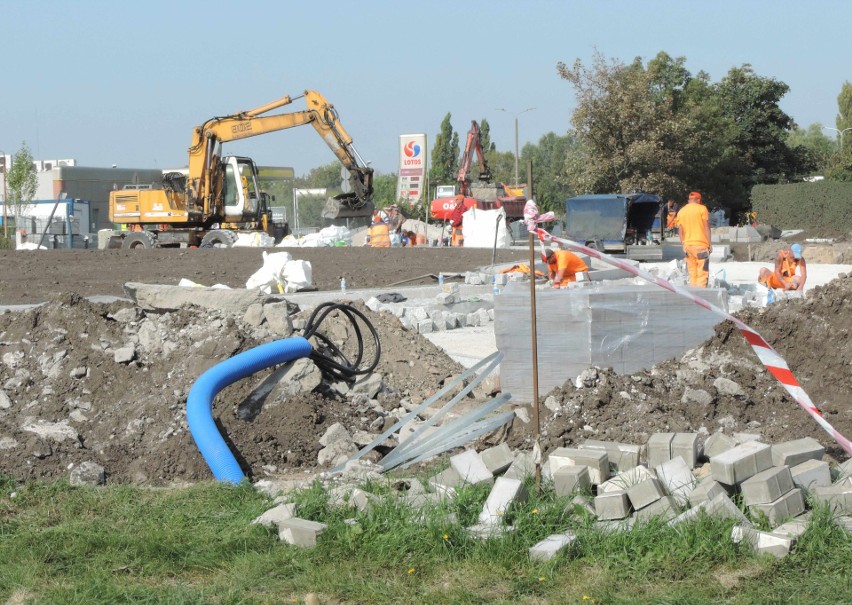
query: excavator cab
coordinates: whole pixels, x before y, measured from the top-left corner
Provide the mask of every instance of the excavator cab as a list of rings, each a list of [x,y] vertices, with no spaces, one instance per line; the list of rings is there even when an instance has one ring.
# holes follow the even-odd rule
[[[239,217],[254,216],[258,213],[260,198],[259,193],[260,189],[257,183],[257,169],[254,163],[250,158],[233,156],[229,156],[222,159],[225,173],[223,195],[226,220],[230,217]]]

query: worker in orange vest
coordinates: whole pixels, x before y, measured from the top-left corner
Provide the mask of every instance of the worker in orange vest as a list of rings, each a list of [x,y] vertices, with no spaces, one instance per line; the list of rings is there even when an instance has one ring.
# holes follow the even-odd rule
[[[802,254],[803,250],[801,244],[793,244],[790,249],[779,250],[775,259],[774,272],[766,268],[761,268],[759,274],[759,282],[769,288],[787,290],[803,290],[807,277],[806,264]]]
[[[702,202],[701,194],[697,192],[690,192],[687,204],[677,213],[677,218],[680,240],[685,256],[689,277],[690,285],[705,288],[707,287],[709,276],[709,257],[712,250],[709,220],[709,212]]]
[[[387,218],[387,214],[383,211],[379,210],[373,215],[371,225],[368,232],[371,247],[391,247],[390,236],[390,232]]]
[[[673,235],[677,228],[677,220],[678,206],[676,202],[671,198],[667,203],[667,207],[666,228],[669,232],[670,235]]]
[[[464,196],[458,194],[455,199],[456,201],[456,205],[452,213],[449,221],[452,228],[451,246],[464,246],[464,239],[462,227],[463,221],[463,215],[466,210],[464,200]]]
[[[551,281],[554,288],[561,288],[572,282],[577,281],[577,274],[587,273],[589,269],[583,260],[575,254],[567,250],[557,249],[558,250],[548,249],[542,254],[542,259],[548,264],[548,276]]]

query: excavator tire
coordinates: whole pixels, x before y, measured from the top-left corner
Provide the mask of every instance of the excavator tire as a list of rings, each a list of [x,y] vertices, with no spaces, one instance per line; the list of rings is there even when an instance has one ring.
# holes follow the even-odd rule
[[[212,230],[205,234],[200,243],[200,248],[213,248],[218,247],[231,248],[236,241],[236,235],[234,232],[225,230]]]
[[[127,234],[124,239],[121,247],[124,249],[151,249],[156,247],[156,239],[152,234],[146,231],[135,231]]]

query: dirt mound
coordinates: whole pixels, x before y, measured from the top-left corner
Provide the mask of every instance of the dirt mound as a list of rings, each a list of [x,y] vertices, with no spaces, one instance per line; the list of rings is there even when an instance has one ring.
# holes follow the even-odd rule
[[[0,472],[18,479],[67,477],[70,465],[90,461],[105,467],[109,481],[157,484],[196,481],[213,477],[190,436],[186,422],[186,397],[194,381],[209,367],[273,338],[267,325],[193,307],[163,314],[147,314],[122,302],[102,306],[70,294],[31,311],[0,315]],[[213,413],[244,468],[260,476],[288,467],[316,466],[319,438],[333,422],[340,422],[350,431],[380,429],[402,403],[415,402],[463,369],[422,336],[405,331],[397,318],[389,314],[375,315],[360,303],[356,304],[378,331],[382,349],[374,392],[354,389],[335,380],[308,382],[308,392],[298,391],[304,383],[291,382],[269,389],[271,370],[262,371],[223,390],[216,400]],[[355,333],[338,311],[322,324],[320,331],[342,346],[349,359],[354,358]],[[289,317],[295,325],[305,324],[305,314]],[[365,359],[372,358],[368,341]]]
[[[620,376],[607,369],[590,369],[579,379],[579,388],[570,382],[542,398],[542,445],[545,450],[578,443],[591,438],[643,444],[652,432],[755,432],[769,443],[812,436],[828,447],[828,453],[842,460],[848,457],[761,364],[737,328],[728,321],[718,325],[714,337],[683,356],[630,376]],[[746,309],[737,316],[760,333],[782,356],[826,419],[845,436],[852,436],[852,344],[852,276],[842,276],[827,285],[813,290],[806,301],[777,303],[764,309]],[[511,444],[520,448],[530,443],[532,425],[514,422]]]

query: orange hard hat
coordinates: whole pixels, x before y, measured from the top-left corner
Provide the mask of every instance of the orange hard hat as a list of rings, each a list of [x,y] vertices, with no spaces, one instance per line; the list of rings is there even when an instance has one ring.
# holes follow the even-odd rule
[[[689,193],[689,199],[695,199],[699,201],[701,201],[702,197],[700,193],[695,191]]]

